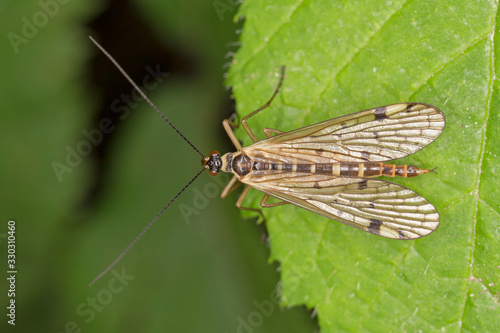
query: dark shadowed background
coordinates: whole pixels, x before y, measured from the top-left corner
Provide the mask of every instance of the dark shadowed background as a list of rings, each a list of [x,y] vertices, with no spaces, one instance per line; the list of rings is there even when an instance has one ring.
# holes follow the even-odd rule
[[[0,5],[1,25],[4,36],[0,45],[1,101],[0,144],[0,235],[2,269],[6,272],[8,220],[16,221],[16,269],[15,297],[6,298],[9,285],[2,279],[1,288],[3,313],[10,299],[15,299],[16,310],[15,326],[9,325],[3,315],[2,331],[77,332],[313,332],[317,325],[306,308],[280,309],[276,295],[279,289],[277,265],[268,262],[269,255],[263,226],[241,218],[234,204],[237,194],[222,201],[218,196],[229,176],[216,179],[205,173],[177,200],[119,264],[92,287],[88,283],[118,256],[160,210],[200,169],[200,157],[143,101],[134,99],[131,87],[88,39],[89,34],[101,42],[139,84],[144,85],[149,97],[203,154],[215,149],[224,152],[234,150],[220,123],[234,112],[230,91],[224,88],[224,74],[231,61],[231,53],[237,51],[238,31],[244,22],[233,22],[238,7],[234,0],[208,1],[65,1],[49,0],[29,3],[8,0]]]

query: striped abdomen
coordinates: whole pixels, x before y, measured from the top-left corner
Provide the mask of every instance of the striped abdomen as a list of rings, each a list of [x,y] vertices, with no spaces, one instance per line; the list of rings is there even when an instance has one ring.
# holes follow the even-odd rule
[[[281,164],[273,163],[253,162],[250,170],[257,171],[286,172],[298,173],[329,174],[336,176],[351,177],[377,177],[382,175],[392,177],[398,176],[403,177],[413,177],[427,173],[431,170],[425,169],[421,169],[413,165],[402,165],[384,164],[379,162],[357,163],[338,163],[316,164]]]

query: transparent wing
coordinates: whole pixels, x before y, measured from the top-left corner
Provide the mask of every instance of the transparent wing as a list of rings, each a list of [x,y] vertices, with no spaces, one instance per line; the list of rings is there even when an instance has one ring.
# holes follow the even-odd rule
[[[365,231],[385,237],[396,239],[415,239],[427,235],[435,230],[439,224],[439,215],[435,207],[427,200],[415,192],[409,189],[397,184],[378,179],[336,177],[327,175],[309,174],[296,174],[280,179],[271,179],[267,177],[253,177],[244,179],[243,182],[261,191],[284,201]]]
[[[245,148],[252,150],[257,157],[264,151],[269,159],[275,154],[281,163],[313,163],[346,162],[363,162],[368,161],[381,162],[401,158],[414,153],[433,142],[442,132],[445,126],[445,117],[440,110],[430,105],[417,103],[401,103],[358,112],[345,116],[333,119],[288,132],[283,133],[258,142]],[[300,154],[298,160],[296,154]]]

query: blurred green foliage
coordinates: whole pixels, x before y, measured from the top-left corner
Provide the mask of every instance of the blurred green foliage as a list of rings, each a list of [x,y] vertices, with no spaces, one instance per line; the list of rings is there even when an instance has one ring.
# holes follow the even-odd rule
[[[89,289],[88,284],[97,274],[114,260],[160,210],[200,169],[200,159],[145,102],[130,110],[129,116],[117,124],[105,166],[106,177],[96,202],[88,206],[87,197],[96,172],[94,158],[80,154],[81,160],[73,156],[73,166],[66,170],[68,149],[77,151],[89,146],[84,131],[91,132],[96,129],[93,119],[101,94],[89,83],[90,59],[99,52],[88,39],[89,33],[99,40],[100,36],[84,26],[105,10],[105,3],[94,1],[72,2],[52,8],[52,15],[38,3],[7,1],[0,5],[2,31],[23,37],[25,21],[33,23],[35,28],[25,41],[11,34],[0,45],[2,116],[0,127],[2,157],[0,203],[2,253],[6,253],[5,240],[8,219],[17,222],[17,330],[28,332],[86,332],[232,332],[250,327],[262,332],[298,329],[312,332],[316,324],[304,308],[280,309],[275,296],[279,276],[274,265],[269,265],[269,248],[262,240],[263,228],[250,220],[243,220],[234,206],[235,194],[223,202],[218,196],[227,177],[216,180],[206,173],[202,175],[158,221],[116,268]],[[149,96],[182,132],[206,154],[213,149],[232,149],[222,129],[221,120],[230,115],[220,107],[229,104],[223,81],[227,53],[238,49],[230,44],[237,41],[236,29],[241,26],[231,21],[237,9],[234,5],[220,16],[212,2],[138,1],[133,3],[136,12],[155,32],[160,40],[177,40],[199,60],[197,74],[187,77],[171,74]],[[119,34],[114,38],[123,40],[123,48],[132,50],[137,42]],[[197,213],[186,217],[181,214],[181,204]],[[3,319],[1,332],[14,330]],[[55,173],[54,162],[66,172]],[[5,310],[7,298],[3,296],[2,306]],[[6,284],[2,281],[2,293],[6,293]]]

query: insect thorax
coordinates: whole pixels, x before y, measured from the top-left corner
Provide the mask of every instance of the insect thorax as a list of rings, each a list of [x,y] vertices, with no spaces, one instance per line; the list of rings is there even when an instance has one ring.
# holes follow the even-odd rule
[[[240,176],[244,176],[248,174],[252,169],[253,164],[251,159],[246,154],[240,153],[228,153],[222,157],[223,163],[226,166],[225,171],[228,172],[232,172]]]

